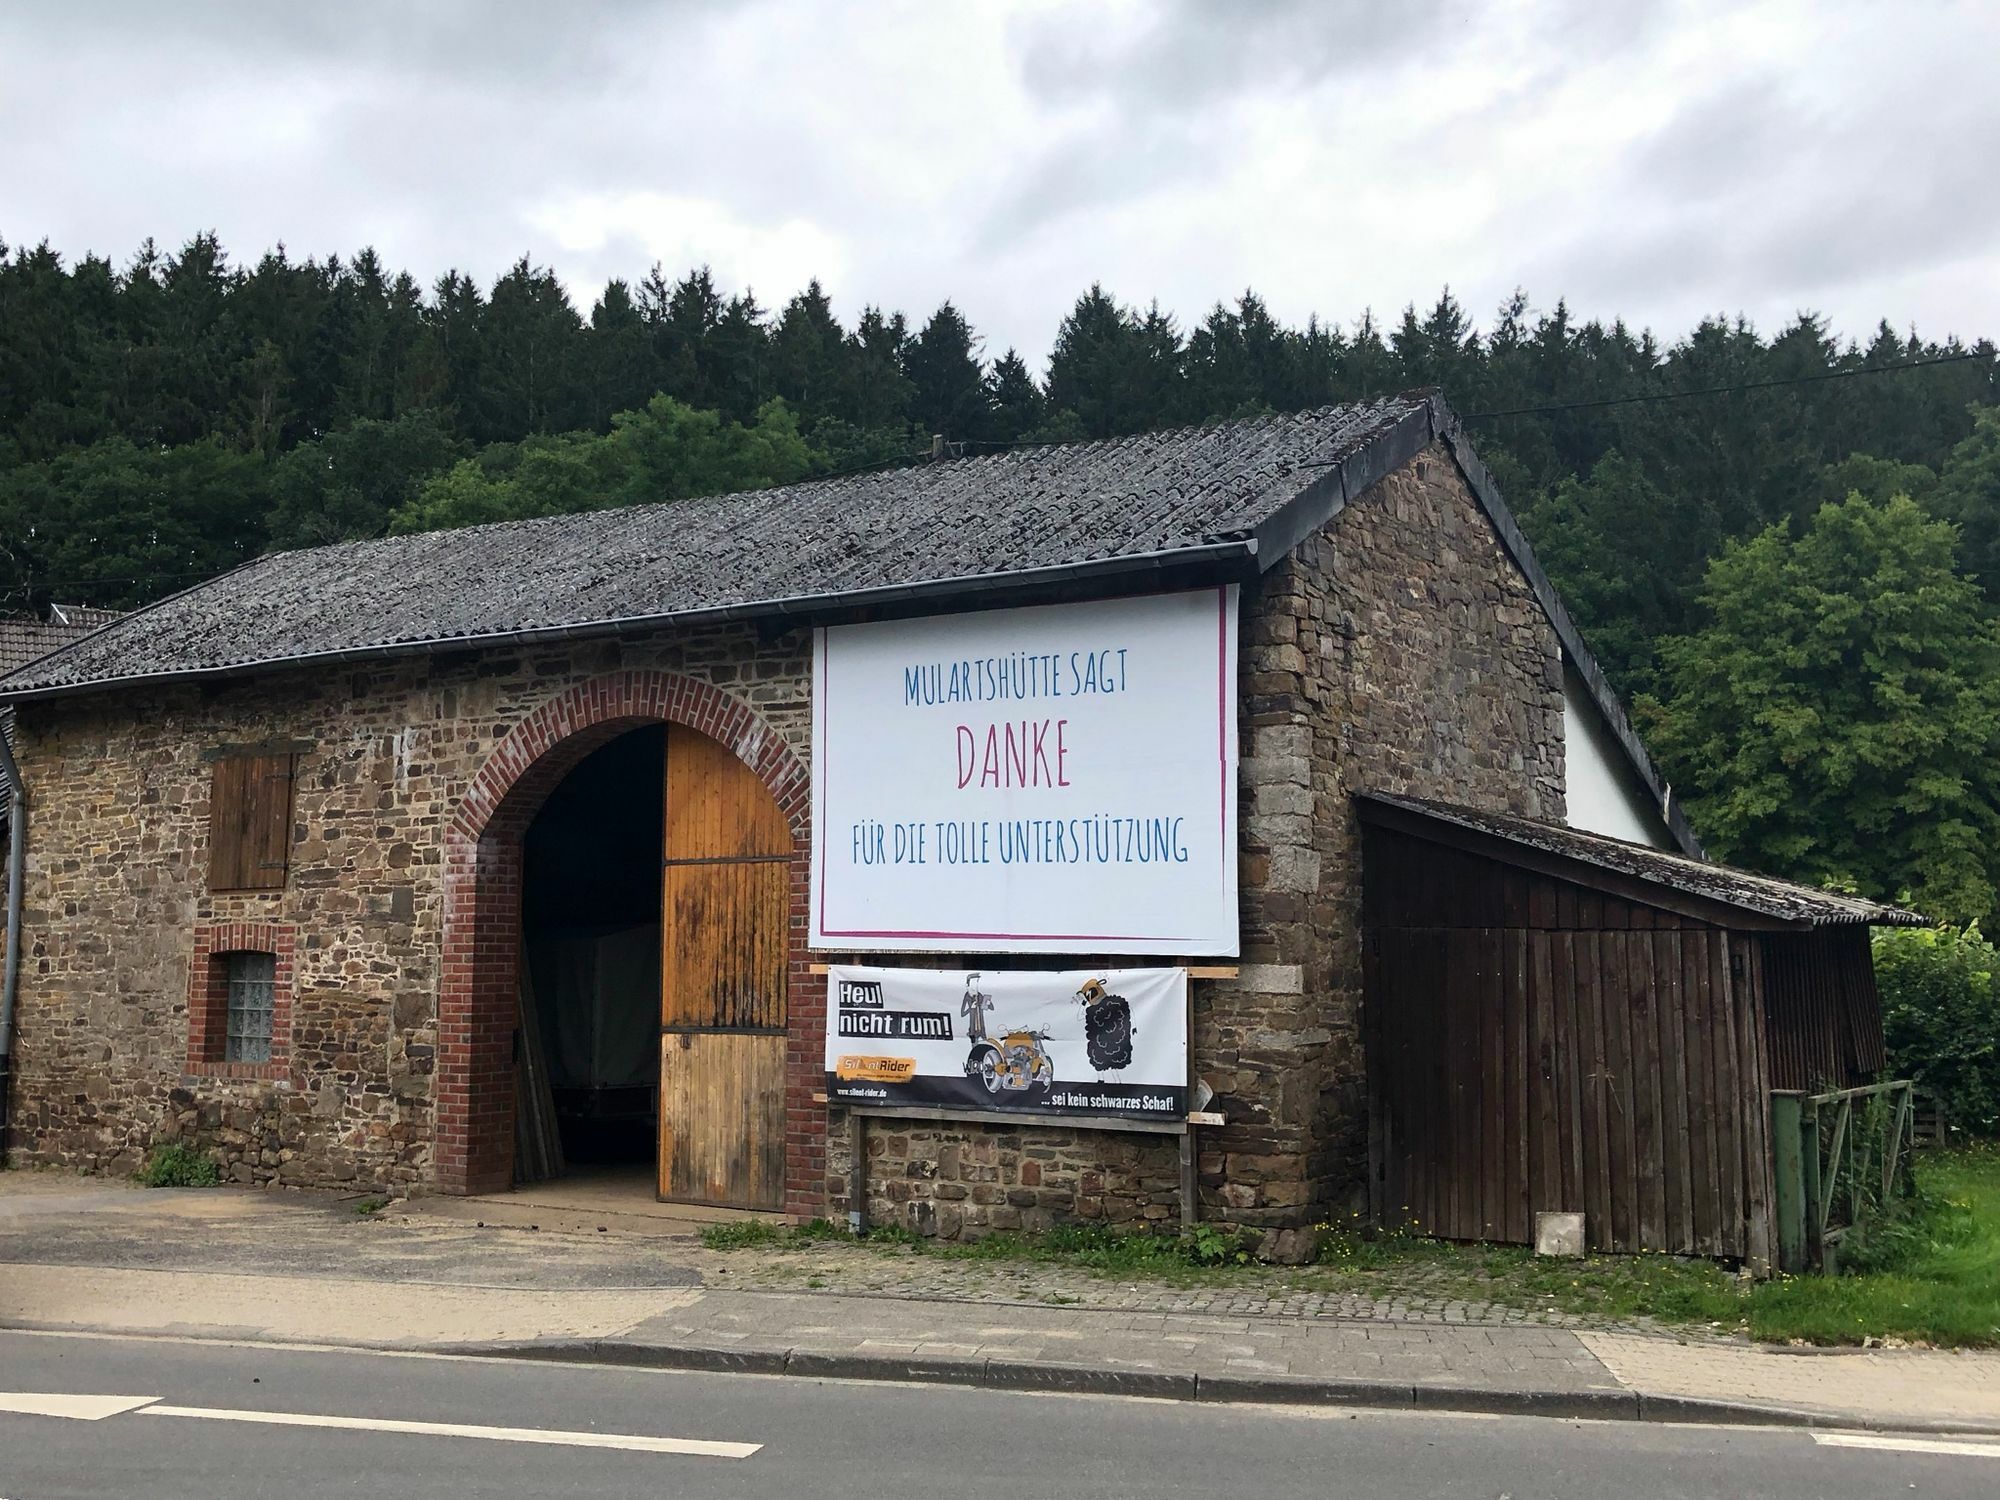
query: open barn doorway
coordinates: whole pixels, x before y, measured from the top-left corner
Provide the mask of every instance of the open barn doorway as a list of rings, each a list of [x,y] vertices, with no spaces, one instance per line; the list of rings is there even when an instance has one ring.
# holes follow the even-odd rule
[[[527,1183],[559,1175],[624,1180],[652,1197],[658,1130],[662,861],[666,725],[653,723],[624,733],[589,754],[551,791],[523,838],[522,921],[524,1012],[527,1073],[517,1129],[516,1182]]]

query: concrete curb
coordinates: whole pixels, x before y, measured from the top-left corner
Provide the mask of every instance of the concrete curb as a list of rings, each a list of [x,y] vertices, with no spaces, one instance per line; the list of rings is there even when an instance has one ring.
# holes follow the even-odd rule
[[[283,1340],[227,1331],[132,1329],[19,1319],[0,1324],[1,1332],[191,1341],[243,1346],[572,1363],[670,1371],[962,1385],[1001,1390],[1129,1396],[1208,1403],[1343,1407],[1598,1420],[1801,1428],[1947,1436],[2000,1437],[2000,1422],[1899,1420],[1795,1407],[1614,1389],[1573,1391],[1267,1375],[1211,1374],[978,1358],[959,1359],[720,1346],[648,1344],[625,1340],[562,1338],[496,1342],[419,1344],[341,1339]]]
[[[478,1357],[614,1365],[653,1369],[796,1376],[808,1378],[952,1384],[1021,1391],[1129,1396],[1223,1404],[1336,1406],[1578,1419],[1784,1427],[2000,1437],[2000,1422],[1902,1421],[1800,1408],[1622,1390],[1552,1391],[1514,1388],[1125,1369],[988,1359],[917,1358],[908,1356],[640,1344],[610,1340],[540,1340],[432,1347],[428,1352]]]

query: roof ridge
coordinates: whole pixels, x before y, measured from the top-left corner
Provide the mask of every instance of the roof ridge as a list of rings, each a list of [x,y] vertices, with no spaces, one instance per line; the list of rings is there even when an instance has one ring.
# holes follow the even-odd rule
[[[679,619],[788,614],[976,595],[995,604],[1007,593],[1140,569],[1245,573],[1288,553],[1303,501],[1320,497],[1334,464],[1371,452],[1370,472],[1401,462],[1414,429],[1431,430],[1422,404],[1393,395],[873,470],[800,479],[797,483],[269,552],[159,601],[0,684],[0,698],[38,697],[140,682],[269,671],[285,664],[654,627]]]

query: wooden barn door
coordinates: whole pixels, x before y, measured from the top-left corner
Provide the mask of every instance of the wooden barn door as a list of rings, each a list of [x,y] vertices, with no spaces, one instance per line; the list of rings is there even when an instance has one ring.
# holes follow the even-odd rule
[[[722,744],[675,724],[669,727],[665,775],[659,1193],[666,1200],[765,1210],[781,1209],[783,1199],[789,859],[794,845],[783,814],[754,774]]]

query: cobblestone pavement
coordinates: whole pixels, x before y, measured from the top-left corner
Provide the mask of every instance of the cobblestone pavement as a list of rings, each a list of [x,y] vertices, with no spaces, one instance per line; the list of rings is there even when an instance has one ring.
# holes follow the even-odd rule
[[[1121,1312],[1345,1320],[1454,1325],[1571,1328],[1602,1325],[1551,1308],[1533,1309],[1468,1298],[1443,1286],[1448,1277],[1417,1267],[1399,1268],[1384,1290],[1336,1283],[1363,1280],[1371,1273],[1244,1266],[1212,1281],[1128,1280],[1056,1263],[948,1260],[910,1253],[826,1245],[769,1251],[699,1252],[705,1284],[725,1283],[736,1289],[816,1290],[815,1282],[845,1294],[983,1304],[1024,1303]]]

